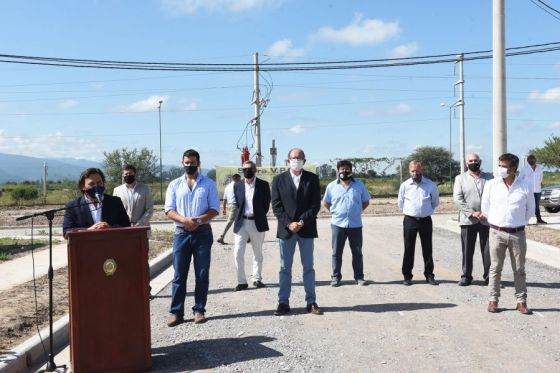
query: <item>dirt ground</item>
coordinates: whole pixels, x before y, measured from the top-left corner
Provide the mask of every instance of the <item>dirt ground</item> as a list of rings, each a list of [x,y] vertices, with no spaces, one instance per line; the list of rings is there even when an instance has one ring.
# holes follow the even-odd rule
[[[0,292],[1,305],[0,310],[0,354],[15,346],[36,333],[38,329],[48,326],[48,284],[47,275],[36,280],[37,289],[35,293],[32,281],[18,286],[7,291]],[[67,269],[63,268],[56,271],[54,277],[54,320],[68,312],[68,286]],[[0,207],[0,227],[15,226],[30,226],[30,221],[15,221],[16,217],[45,211],[45,207],[40,206],[31,208],[13,207]],[[560,247],[560,231],[548,228],[542,225],[532,225],[527,228],[527,237],[532,240]],[[364,214],[383,215],[401,214],[396,205],[396,198],[379,198],[373,200]],[[150,258],[154,257],[171,246],[171,237],[168,233],[155,231],[150,242]],[[451,197],[442,197],[437,213],[452,213],[457,211]],[[152,221],[167,221],[162,206],[156,206]],[[53,222],[54,229],[60,230],[62,222],[62,215],[58,213]],[[46,218],[35,218],[35,225],[43,225],[47,223]],[[327,211],[321,210],[320,215],[327,215]],[[62,206],[49,206],[48,208],[54,209]],[[546,220],[547,213],[543,214]]]

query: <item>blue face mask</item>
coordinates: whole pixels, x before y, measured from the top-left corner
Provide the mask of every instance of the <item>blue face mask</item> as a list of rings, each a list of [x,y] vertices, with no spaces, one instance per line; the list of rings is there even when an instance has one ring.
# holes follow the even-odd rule
[[[96,198],[96,194],[103,195],[105,188],[106,187],[97,185],[95,186],[94,186],[84,190],[85,193],[92,198]]]

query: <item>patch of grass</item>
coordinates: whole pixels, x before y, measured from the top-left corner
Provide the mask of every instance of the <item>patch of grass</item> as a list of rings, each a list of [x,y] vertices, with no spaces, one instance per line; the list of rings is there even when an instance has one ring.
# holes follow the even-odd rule
[[[48,234],[47,230],[41,229],[42,230],[38,230],[36,233],[36,235],[47,236],[48,236]]]
[[[0,250],[0,261],[7,261],[12,259],[13,255],[12,255],[8,253],[2,252]]]
[[[4,237],[0,239],[0,260],[4,261],[14,259],[18,255],[25,254],[32,249],[42,248],[49,245],[49,240],[34,240],[31,246],[31,240],[25,239],[19,239],[8,237]],[[53,240],[53,245],[60,243],[60,240]]]

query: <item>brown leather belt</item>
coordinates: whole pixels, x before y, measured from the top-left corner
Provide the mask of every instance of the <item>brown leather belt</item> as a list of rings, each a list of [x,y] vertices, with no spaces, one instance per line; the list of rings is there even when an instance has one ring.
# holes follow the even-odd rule
[[[513,228],[494,226],[496,225],[489,224],[491,228],[498,231],[502,231],[508,233],[514,233],[525,230],[525,226],[517,227]]]
[[[176,229],[189,232],[197,232],[206,230],[211,229],[211,225],[207,223],[206,224],[202,224],[198,226],[195,230],[190,231],[184,228],[186,227],[183,226],[176,226]]]

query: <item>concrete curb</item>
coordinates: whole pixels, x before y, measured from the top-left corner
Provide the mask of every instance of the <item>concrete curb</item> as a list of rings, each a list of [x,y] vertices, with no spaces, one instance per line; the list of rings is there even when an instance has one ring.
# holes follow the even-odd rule
[[[40,331],[40,335],[36,335],[25,341],[6,353],[0,355],[0,372],[4,373],[21,372],[27,371],[29,367],[46,363],[48,357],[49,339],[49,328],[47,327]],[[69,343],[69,315],[67,314],[53,323],[53,347],[55,355],[64,349]],[[167,269],[172,263],[173,252],[171,248],[164,252],[149,262],[150,270],[150,280],[154,279]],[[40,336],[43,338],[43,342],[46,350],[43,350]]]

